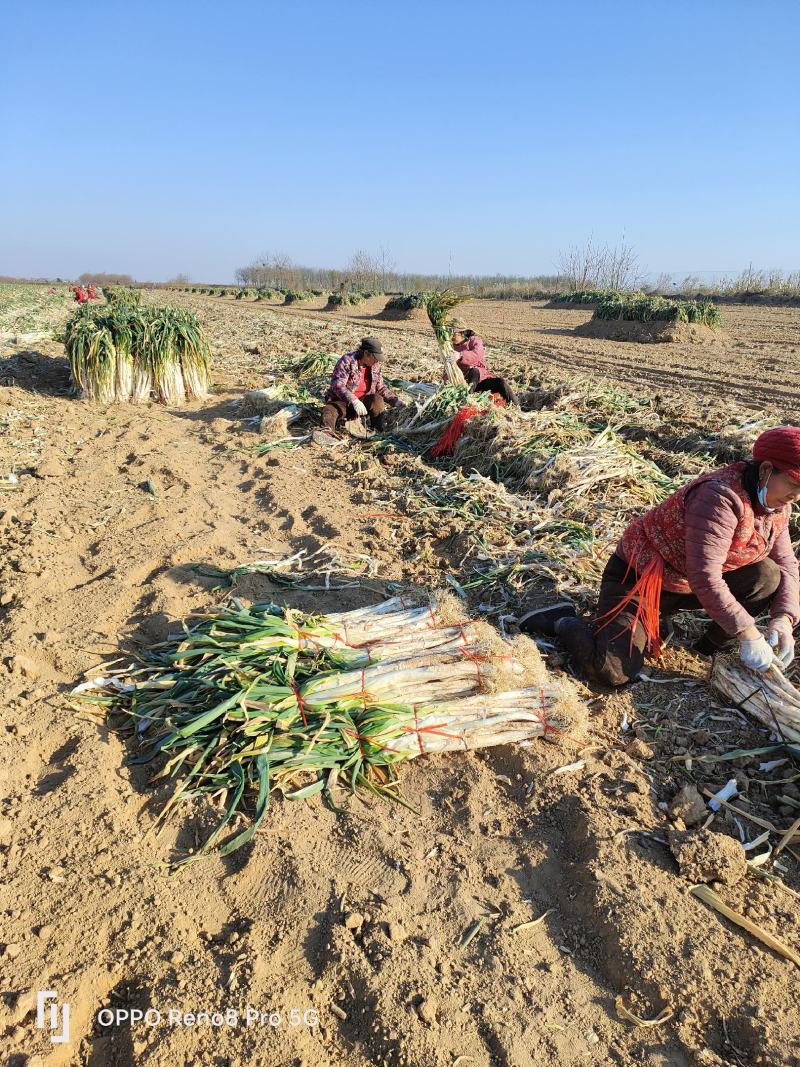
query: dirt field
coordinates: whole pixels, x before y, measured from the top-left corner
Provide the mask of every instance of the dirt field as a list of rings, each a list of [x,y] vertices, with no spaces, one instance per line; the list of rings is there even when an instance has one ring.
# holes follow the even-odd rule
[[[70,397],[62,346],[55,342],[0,345],[0,477],[14,472],[17,484],[0,483],[0,779],[0,952],[5,1010],[0,1029],[4,1063],[244,1067],[535,1067],[591,1063],[629,1065],[800,1064],[796,967],[686,893],[693,879],[711,880],[727,903],[800,950],[796,919],[800,853],[783,852],[780,882],[745,873],[736,821],[723,810],[684,863],[680,827],[666,810],[682,785],[716,790],[735,775],[746,839],[761,833],[755,818],[787,828],[800,798],[791,765],[762,771],[758,756],[711,764],[700,757],[764,743],[764,733],[722,708],[706,683],[707,662],[676,645],[644,680],[619,693],[586,692],[592,716],[588,738],[419,759],[402,766],[403,797],[420,812],[354,797],[340,815],[318,802],[275,802],[253,845],[227,859],[210,858],[170,877],[165,865],[209,827],[206,803],[155,835],[155,820],[170,791],[126,760],[126,741],[68,700],[71,688],[120,652],[127,658],[193,612],[220,604],[229,594],[326,611],[379,602],[392,581],[411,593],[442,585],[445,573],[461,576],[457,524],[442,537],[420,515],[373,502],[403,498],[403,457],[379,459],[357,444],[328,452],[314,445],[255,457],[256,431],[237,417],[234,402],[245,389],[265,385],[279,360],[315,350],[343,352],[367,332],[380,336],[390,357],[387,372],[413,381],[437,376],[435,343],[424,323],[375,321],[381,297],[350,314],[322,312],[321,303],[288,307],[177,293],[168,298],[197,309],[213,341],[215,393],[209,401],[172,411],[152,405],[93,408]],[[570,331],[590,314],[526,303],[474,302],[460,311],[488,341],[491,366],[525,388],[578,375],[603,376],[643,397],[660,396],[674,423],[648,443],[666,455],[682,437],[710,435],[734,418],[796,419],[800,382],[800,308],[724,307],[725,340],[709,345],[640,345],[576,338]],[[279,586],[268,575],[244,574],[226,588],[219,574],[275,551],[285,554],[329,548],[339,592]],[[54,990],[71,1008],[69,1043],[55,1044],[36,1024],[37,990]],[[101,1025],[100,1008],[160,1011],[159,1025]],[[71,309],[65,304],[25,319],[27,329],[61,325]],[[193,1025],[178,1013],[228,1012],[231,1025]],[[616,997],[626,1009],[659,1025],[638,1027],[620,1016]],[[460,943],[479,918],[482,929],[464,948]],[[539,925],[515,932],[516,925],[545,916]]]

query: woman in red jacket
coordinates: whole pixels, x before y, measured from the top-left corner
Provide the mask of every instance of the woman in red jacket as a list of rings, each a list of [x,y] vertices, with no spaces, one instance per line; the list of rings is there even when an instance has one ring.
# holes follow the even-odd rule
[[[462,319],[453,319],[450,324],[453,348],[456,364],[473,392],[490,392],[498,394],[507,404],[517,404],[516,398],[510,386],[504,378],[490,375],[486,363],[483,339],[466,326]]]
[[[657,657],[660,650],[660,621],[684,609],[703,608],[712,620],[694,650],[710,656],[736,640],[743,663],[759,672],[768,670],[774,659],[784,668],[794,660],[794,628],[800,621],[800,582],[788,526],[792,503],[800,499],[800,427],[780,427],[763,432],[755,442],[752,461],[739,462],[695,479],[628,527],[603,572],[596,615],[589,624],[579,618],[571,604],[562,603],[530,612],[519,620],[522,631],[556,638],[568,651],[576,668],[592,680],[618,686],[638,677],[647,652]],[[756,625],[756,617],[769,608],[770,619],[764,635]]]

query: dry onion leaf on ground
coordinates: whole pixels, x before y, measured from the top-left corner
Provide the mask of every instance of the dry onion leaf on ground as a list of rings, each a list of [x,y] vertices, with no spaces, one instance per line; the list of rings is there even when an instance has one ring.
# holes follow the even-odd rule
[[[720,896],[705,884],[698,884],[689,888],[687,892],[701,900],[725,917],[748,932],[754,937],[777,953],[800,967],[800,954],[781,940],[773,935],[763,928],[725,903]]]
[[[538,926],[552,913],[553,913],[557,910],[553,907],[546,910],[543,914],[536,919],[521,923],[516,925],[512,928],[512,932],[515,933],[534,928]]]
[[[615,1008],[620,1018],[637,1026],[648,1027],[654,1027],[662,1024],[669,1020],[673,1016],[674,1012],[670,1007],[665,1007],[658,1015],[651,1019],[645,1019],[638,1016],[625,1007],[622,996],[618,995],[615,999]]]

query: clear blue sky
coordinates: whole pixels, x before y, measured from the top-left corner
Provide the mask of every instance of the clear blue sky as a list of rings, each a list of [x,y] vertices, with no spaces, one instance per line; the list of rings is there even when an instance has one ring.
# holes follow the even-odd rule
[[[0,69],[0,273],[70,277],[88,269],[126,271],[141,279],[163,279],[183,270],[196,279],[224,281],[262,251],[284,251],[303,264],[338,267],[358,248],[387,247],[400,270],[535,274],[555,270],[559,250],[588,236],[614,243],[624,233],[648,271],[739,270],[751,261],[760,268],[800,269],[800,62],[800,6],[793,0],[725,0],[543,3],[521,2],[255,2],[40,2],[3,5]]]

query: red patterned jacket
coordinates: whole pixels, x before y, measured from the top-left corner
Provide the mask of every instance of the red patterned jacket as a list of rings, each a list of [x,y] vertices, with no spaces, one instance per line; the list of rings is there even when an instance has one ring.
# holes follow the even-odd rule
[[[702,476],[689,483],[658,506],[634,521],[624,533],[615,551],[639,573],[657,553],[664,561],[663,588],[676,593],[694,593],[709,616],[733,636],[753,624],[754,620],[735,599],[721,577],[725,573],[770,558],[781,568],[781,583],[771,605],[771,615],[786,614],[797,624],[800,620],[800,579],[788,529],[789,506],[771,514],[759,506],[754,508],[741,479],[747,464],[740,462]]]
[[[354,391],[358,384],[360,376],[360,365],[358,361],[358,351],[353,351],[345,354],[338,359],[333,371],[330,386],[326,395],[326,402],[333,400],[341,400],[348,404],[352,404],[355,397]],[[381,365],[377,363],[372,366],[371,383],[366,395],[376,394],[385,398],[386,402],[393,402],[395,398],[383,381]]]

